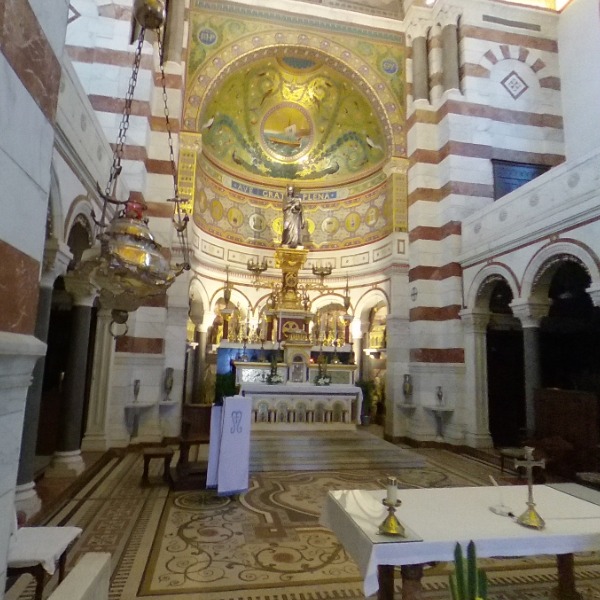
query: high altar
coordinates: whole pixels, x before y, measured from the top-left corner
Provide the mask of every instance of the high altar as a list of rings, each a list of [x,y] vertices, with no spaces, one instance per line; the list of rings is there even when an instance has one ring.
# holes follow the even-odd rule
[[[329,334],[332,339],[333,352],[323,353],[324,331],[319,339],[319,334],[311,331],[314,315],[309,309],[307,293],[301,295],[298,285],[298,273],[306,261],[308,249],[282,246],[275,251],[276,266],[282,270],[282,282],[272,290],[266,313],[266,329],[259,361],[249,361],[245,347],[240,359],[233,361],[239,393],[252,402],[252,428],[261,430],[284,429],[337,429],[354,428],[361,418],[362,390],[355,385],[356,364],[342,364],[338,356],[350,352],[349,321]],[[226,312],[221,347],[227,347],[229,330]],[[272,359],[267,360],[265,350],[269,350]]]

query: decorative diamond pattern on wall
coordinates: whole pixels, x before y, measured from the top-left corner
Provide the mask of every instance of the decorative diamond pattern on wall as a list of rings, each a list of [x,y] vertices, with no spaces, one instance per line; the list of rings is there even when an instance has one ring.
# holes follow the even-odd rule
[[[510,72],[501,82],[503,86],[514,99],[519,98],[529,87],[521,77],[514,71]]]

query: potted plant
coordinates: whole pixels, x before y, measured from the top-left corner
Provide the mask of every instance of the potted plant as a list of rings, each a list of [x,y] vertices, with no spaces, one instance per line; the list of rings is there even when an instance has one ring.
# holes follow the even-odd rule
[[[315,385],[320,386],[325,386],[330,385],[331,381],[331,376],[327,372],[327,361],[326,357],[321,353],[318,358],[318,372],[315,379]]]
[[[375,382],[371,380],[357,380],[356,385],[361,388],[363,397],[362,401],[361,422],[364,425],[369,425],[373,408],[373,404],[375,388]]]
[[[235,372],[229,372],[225,373],[219,373],[216,375],[215,386],[215,404],[222,404],[223,398],[232,396],[238,393],[239,389],[235,381]]]
[[[473,541],[470,541],[467,547],[467,557],[465,561],[463,557],[462,548],[459,543],[456,544],[454,554],[454,570],[449,577],[450,588],[453,600],[487,600],[487,577],[483,569],[477,567],[475,545]]]
[[[278,360],[277,353],[273,353],[271,360],[271,368],[266,380],[268,384],[272,385],[279,384],[283,383],[283,378],[278,372]]]

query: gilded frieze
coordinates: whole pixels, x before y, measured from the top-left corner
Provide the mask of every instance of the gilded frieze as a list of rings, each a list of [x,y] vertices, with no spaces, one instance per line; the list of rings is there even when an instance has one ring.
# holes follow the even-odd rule
[[[248,184],[223,175],[218,179],[211,179],[205,169],[198,169],[197,191],[194,209],[194,222],[200,229],[214,236],[228,241],[255,247],[272,248],[281,244],[282,224],[282,205],[286,189]],[[391,208],[389,204],[386,177],[378,175],[373,177],[369,191],[358,195],[350,195],[351,188],[342,188],[300,191],[307,227],[304,245],[315,250],[322,250],[354,247],[382,239],[392,232]]]

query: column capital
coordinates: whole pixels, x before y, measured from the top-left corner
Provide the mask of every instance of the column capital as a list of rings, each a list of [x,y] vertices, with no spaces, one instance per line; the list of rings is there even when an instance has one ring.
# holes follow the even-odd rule
[[[444,6],[439,12],[436,20],[440,25],[443,28],[450,25],[457,27],[459,19],[461,16],[462,12],[460,8],[455,6]]]
[[[56,279],[66,273],[73,256],[67,244],[53,237],[49,237],[45,243],[42,270],[40,284],[41,287],[45,287],[52,288]]]
[[[383,166],[383,171],[388,178],[394,174],[399,174],[406,175],[409,165],[408,159],[400,157],[393,157]]]
[[[539,328],[541,319],[548,315],[549,308],[550,304],[550,300],[540,300],[528,298],[517,298],[509,304],[514,316],[520,320],[523,328]]]
[[[68,293],[73,297],[74,305],[77,306],[93,306],[97,293],[96,289],[86,277],[73,271],[69,271],[64,277],[65,287]]]
[[[412,40],[421,37],[426,38],[429,29],[432,25],[431,17],[420,16],[414,15],[409,21],[406,28],[406,35]]]
[[[490,319],[490,315],[489,311],[483,311],[464,309],[458,312],[466,334],[467,333],[473,334],[480,333],[485,333]]]
[[[600,306],[600,283],[594,283],[589,287],[585,290],[590,296],[594,306],[596,307]]]

